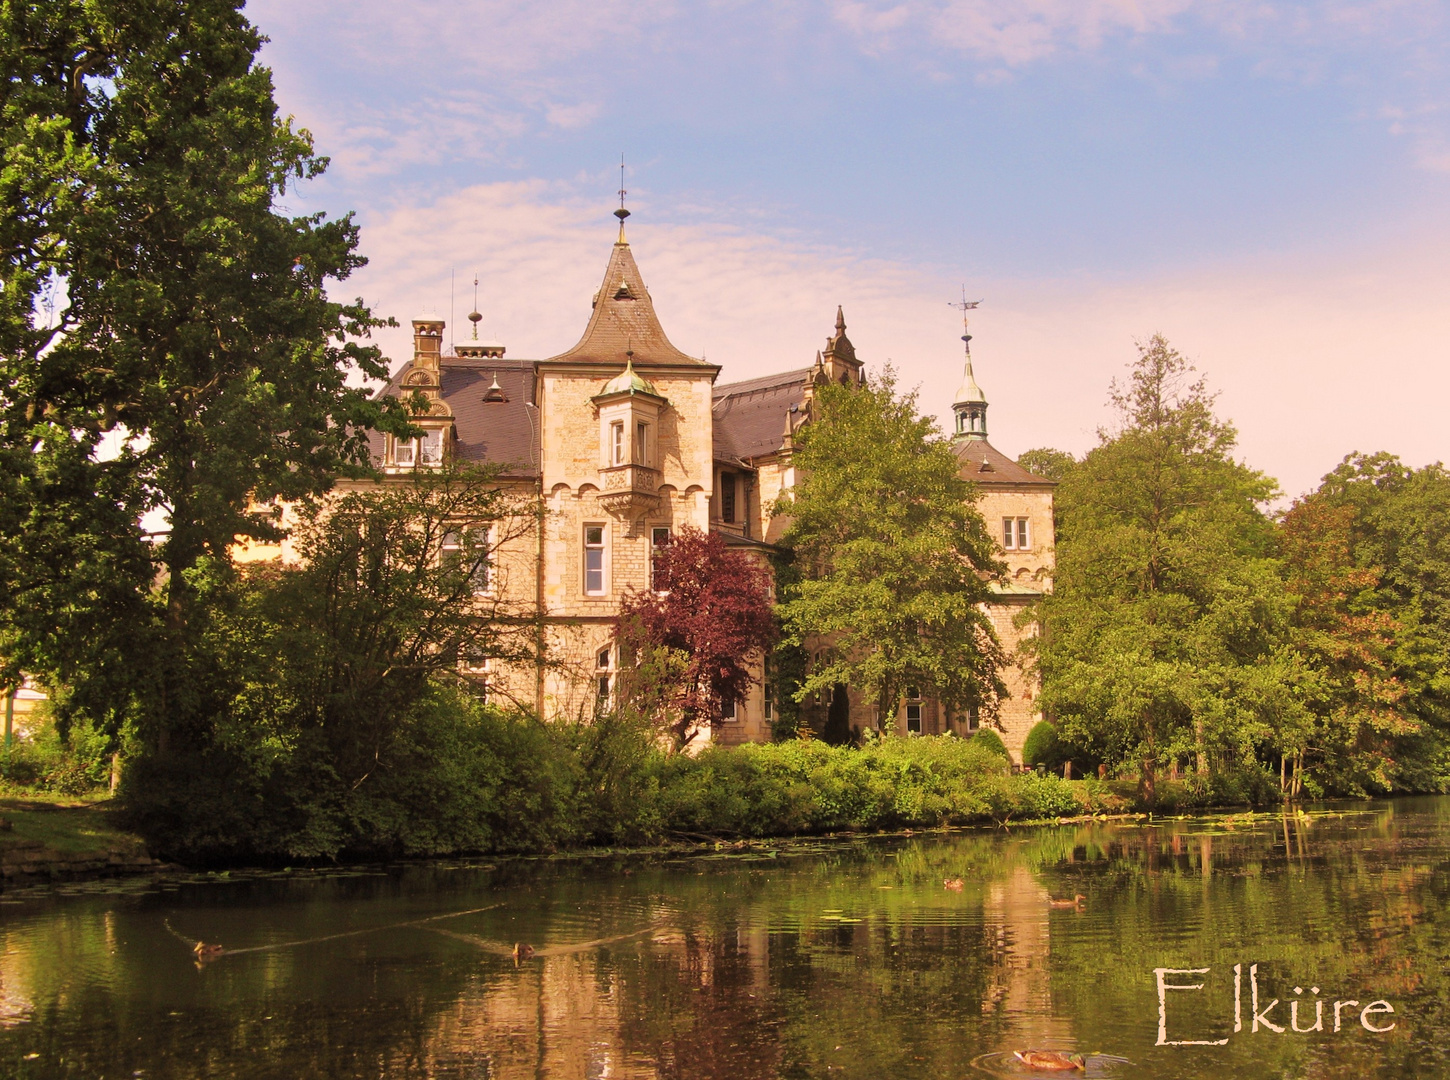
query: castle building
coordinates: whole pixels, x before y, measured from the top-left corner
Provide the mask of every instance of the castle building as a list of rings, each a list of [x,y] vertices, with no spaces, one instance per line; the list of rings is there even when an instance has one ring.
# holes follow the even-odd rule
[[[665,333],[621,225],[583,334],[574,346],[545,360],[511,359],[502,343],[477,340],[478,312],[471,313],[473,336],[443,351],[445,323],[435,319],[414,320],[414,356],[395,375],[384,392],[413,400],[422,436],[408,441],[375,434],[372,449],[385,478],[455,460],[502,465],[504,481],[533,512],[496,550],[487,586],[538,627],[549,664],[494,671],[482,660],[478,674],[491,693],[537,710],[544,718],[587,718],[611,693],[619,661],[611,627],[625,595],[649,587],[653,551],[683,526],[712,531],[764,558],[774,551],[786,524],[770,513],[776,499],[795,484],[792,445],[818,385],[861,382],[862,370],[839,307],[833,330],[811,364],[775,375],[720,385],[720,367],[676,349]],[[1052,485],[1021,468],[986,442],[986,399],[974,381],[969,358],[958,400],[956,445],[963,472],[981,491],[980,509],[996,530],[1011,574],[991,608],[997,631],[1010,650],[1027,631],[1015,626],[1015,614],[1052,585]],[[947,717],[932,700],[905,699],[897,716],[882,718],[847,693],[840,702],[807,709],[807,720],[822,725],[830,708],[847,709],[852,727],[927,733],[974,731],[976,717]],[[775,707],[762,679],[709,736],[726,743],[768,740]],[[1016,757],[1035,715],[1035,685],[1018,671],[1005,673],[1013,698],[1004,704],[1005,741]]]

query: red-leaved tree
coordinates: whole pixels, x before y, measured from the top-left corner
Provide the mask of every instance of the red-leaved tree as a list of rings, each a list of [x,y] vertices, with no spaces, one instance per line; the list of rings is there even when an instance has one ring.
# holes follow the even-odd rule
[[[620,690],[625,703],[658,716],[667,726],[679,748],[685,746],[702,727],[719,723],[725,705],[741,701],[755,680],[747,666],[775,643],[769,572],[746,552],[727,547],[724,537],[685,526],[666,544],[656,548],[651,590],[627,595],[615,626],[624,662]]]

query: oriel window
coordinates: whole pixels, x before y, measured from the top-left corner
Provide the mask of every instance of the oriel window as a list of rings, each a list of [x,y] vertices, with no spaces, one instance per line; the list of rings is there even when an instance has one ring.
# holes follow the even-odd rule
[[[636,424],[634,455],[634,463],[649,466],[648,438],[649,424],[641,421]]]
[[[611,465],[621,465],[625,463],[624,426],[623,421],[614,421],[610,426]]]
[[[584,592],[589,595],[603,595],[605,591],[605,578],[604,567],[605,549],[604,527],[600,525],[586,525],[584,529]]]

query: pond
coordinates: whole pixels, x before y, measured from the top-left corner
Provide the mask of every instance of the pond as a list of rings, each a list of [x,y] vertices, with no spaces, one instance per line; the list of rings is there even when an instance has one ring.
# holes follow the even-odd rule
[[[1450,797],[1183,820],[984,830],[809,842],[701,855],[477,861],[344,870],[199,875],[182,880],[116,882],[0,896],[0,1077],[494,1077],[834,1077],[1429,1077],[1450,1076]],[[1033,1050],[1081,1056],[1082,1070],[1032,1071],[1013,1055]],[[197,960],[195,942],[218,946]]]

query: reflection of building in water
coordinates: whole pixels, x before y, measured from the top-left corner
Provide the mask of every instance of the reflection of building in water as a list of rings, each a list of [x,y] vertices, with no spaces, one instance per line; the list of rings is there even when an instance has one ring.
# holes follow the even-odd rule
[[[613,976],[600,970],[597,953],[581,953],[529,961],[517,971],[494,976],[460,995],[454,1006],[437,1018],[429,1044],[429,1070],[447,1071],[467,1062],[483,1066],[490,1078],[555,1077],[581,1078],[654,1077],[658,1073],[651,1061],[630,1061],[621,1043],[617,987]]]
[[[996,961],[990,966],[990,982],[982,1004],[983,1013],[996,1013],[1004,1023],[1003,1034],[1015,1044],[1032,1047],[1073,1046],[1075,1039],[1070,1019],[1054,1015],[1050,967],[1050,896],[1028,868],[1019,865],[1007,876],[992,881],[986,888],[983,903],[984,928]]]

